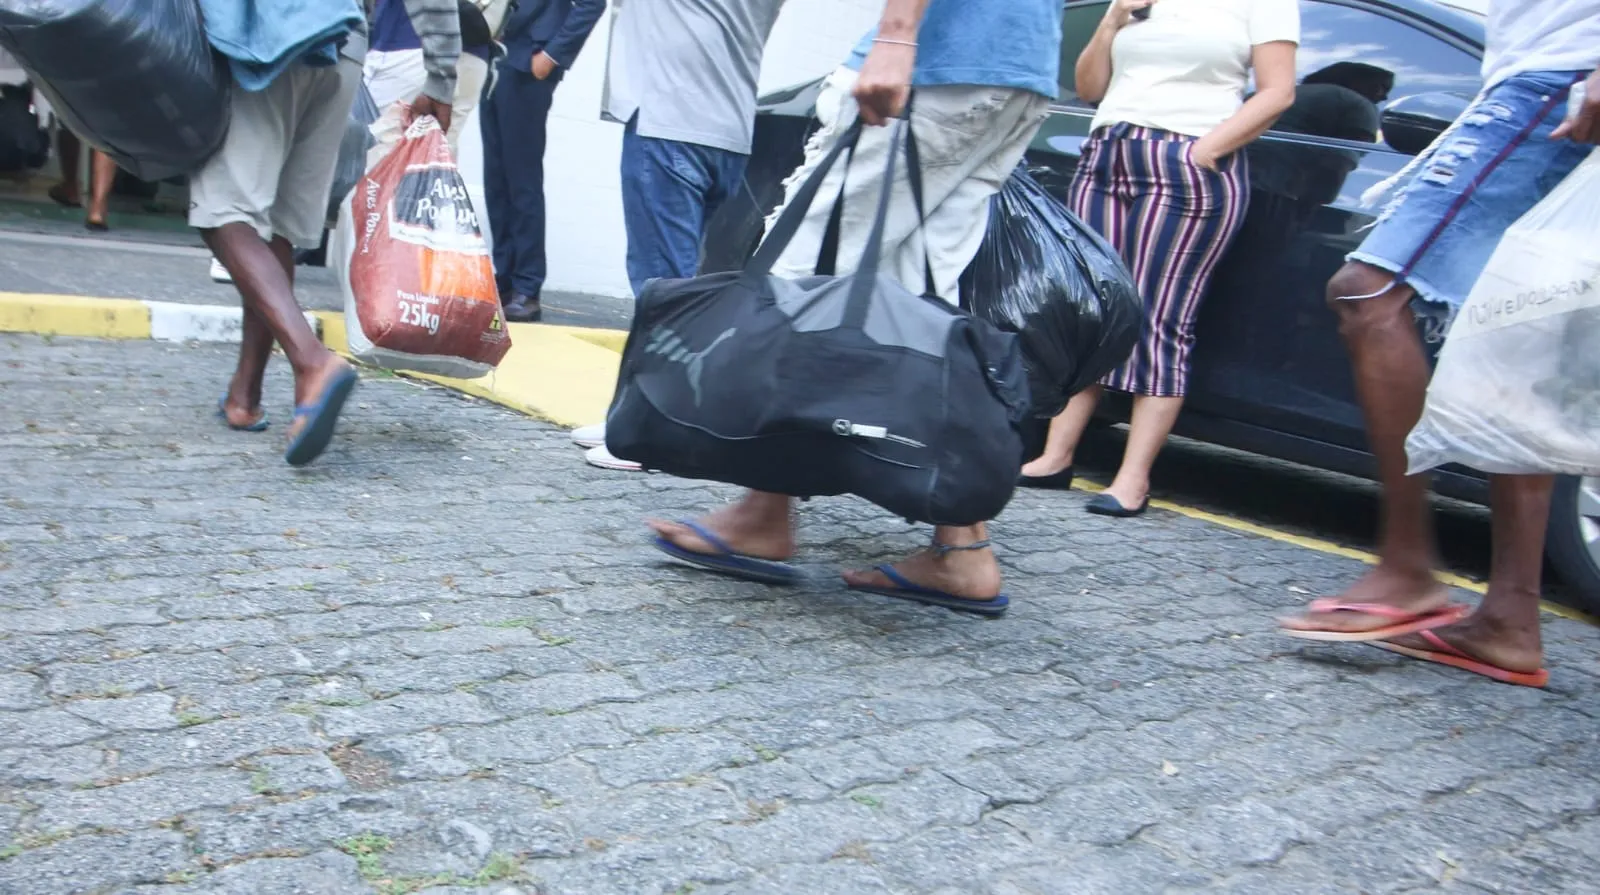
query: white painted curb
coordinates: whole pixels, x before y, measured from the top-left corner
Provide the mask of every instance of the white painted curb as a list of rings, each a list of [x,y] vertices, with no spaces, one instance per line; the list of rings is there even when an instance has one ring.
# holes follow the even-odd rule
[[[242,311],[239,307],[200,305],[153,301],[143,301],[150,314],[151,338],[158,341],[236,343],[240,341],[242,330]],[[309,312],[304,317],[320,337],[321,320]]]

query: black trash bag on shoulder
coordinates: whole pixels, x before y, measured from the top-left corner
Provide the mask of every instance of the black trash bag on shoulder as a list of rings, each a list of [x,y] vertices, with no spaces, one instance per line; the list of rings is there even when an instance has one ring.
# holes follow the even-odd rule
[[[195,171],[221,147],[229,124],[231,74],[213,51],[204,32],[198,0],[30,0],[26,2],[0,2],[0,45],[13,55],[70,130],[113,158],[120,168],[144,181],[156,182]]]
[[[989,226],[981,247],[960,280],[961,303],[977,316],[1019,337],[1032,395],[1031,412],[1036,416],[1053,416],[1062,410],[1071,397],[1126,361],[1138,339],[1143,323],[1143,309],[1136,285],[1117,251],[1047,192],[1021,164],[991,203]]]

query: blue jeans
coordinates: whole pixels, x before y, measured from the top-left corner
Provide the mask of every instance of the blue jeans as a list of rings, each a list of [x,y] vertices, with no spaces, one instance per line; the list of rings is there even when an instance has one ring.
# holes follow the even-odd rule
[[[737,188],[743,177],[749,156],[713,147],[637,135],[635,118],[626,128],[621,157],[621,180],[627,244],[626,269],[636,298],[650,279],[693,277],[697,271],[706,223]]]
[[[498,289],[507,301],[513,293],[539,298],[547,272],[545,245],[546,218],[543,175],[547,120],[558,79],[537,80],[528,72],[508,69],[503,63],[496,86],[480,107],[480,126],[483,143],[484,187],[488,217],[493,239],[493,265]]]
[[[1442,335],[1467,297],[1507,228],[1548,194],[1587,157],[1592,147],[1569,140],[1551,140],[1551,134],[1565,117],[1568,92],[1587,72],[1531,72],[1511,77],[1491,89],[1461,116],[1451,135],[1445,138],[1394,196],[1367,237],[1349,258],[1381,269],[1416,290],[1415,311],[1430,324],[1428,333]]]

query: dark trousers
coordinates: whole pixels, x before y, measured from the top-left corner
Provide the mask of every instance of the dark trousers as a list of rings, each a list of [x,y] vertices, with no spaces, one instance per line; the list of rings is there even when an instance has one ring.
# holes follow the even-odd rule
[[[621,177],[627,245],[626,264],[630,283],[637,298],[645,283],[654,278],[687,278],[696,275],[706,223],[735,191],[743,178],[748,156],[730,151],[684,142],[640,136],[636,131],[636,117],[625,129],[622,152]]]
[[[484,189],[493,243],[493,267],[502,296],[509,300],[511,292],[538,298],[546,277],[545,232],[545,208],[543,166],[548,117],[557,79],[537,80],[527,71],[515,71],[501,66],[495,87],[481,107],[480,120],[483,145]]]

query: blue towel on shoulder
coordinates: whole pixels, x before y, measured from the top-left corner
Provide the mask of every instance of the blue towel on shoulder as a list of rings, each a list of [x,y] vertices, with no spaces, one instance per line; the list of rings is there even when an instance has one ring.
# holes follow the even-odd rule
[[[350,32],[364,25],[365,15],[360,0],[200,0],[208,39],[213,48],[229,59],[235,81],[246,91],[262,91],[292,65],[301,62],[317,65],[337,65],[337,54]]]

